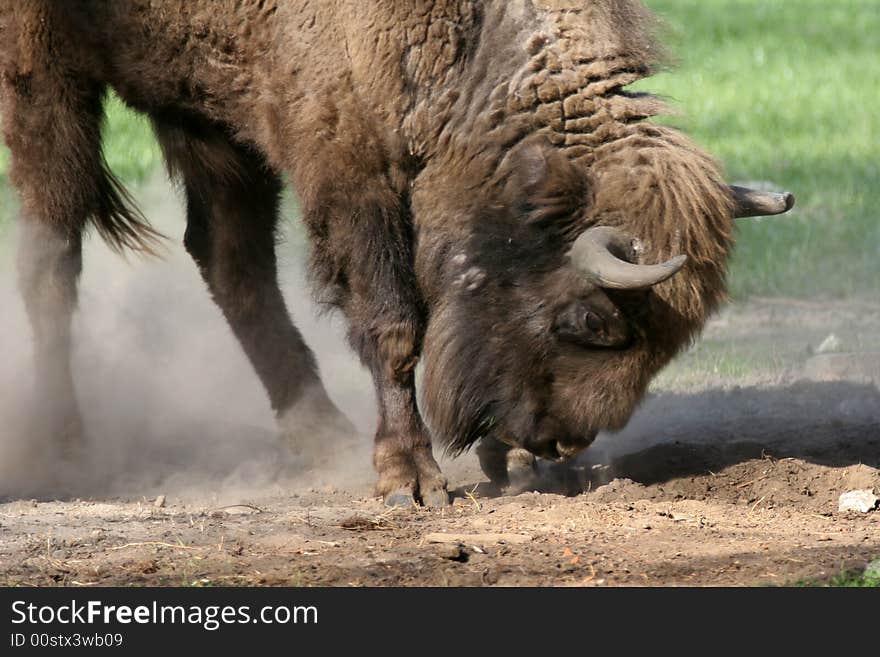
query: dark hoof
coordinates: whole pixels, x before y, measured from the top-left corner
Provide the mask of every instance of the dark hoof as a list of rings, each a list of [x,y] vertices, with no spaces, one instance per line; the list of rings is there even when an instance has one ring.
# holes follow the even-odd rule
[[[317,464],[324,464],[335,458],[339,452],[357,446],[359,436],[354,426],[342,412],[338,410],[319,384],[304,391],[299,399],[279,415],[277,422],[282,441],[293,453]]]
[[[416,505],[416,502],[411,492],[406,489],[399,489],[387,494],[384,498],[384,503],[390,507],[411,507]]]
[[[494,439],[483,439],[477,449],[481,467],[492,484],[504,495],[514,495],[527,491],[536,489],[539,483],[536,457],[523,448],[513,448]]]
[[[448,492],[444,489],[435,489],[421,494],[421,500],[424,507],[431,508],[443,508],[450,505],[450,498]]]
[[[511,448],[492,438],[484,438],[477,446],[476,451],[479,461],[481,469],[493,485],[499,489],[506,487],[509,483],[506,457]]]
[[[505,494],[512,495],[537,489],[539,482],[536,460],[533,456],[528,455],[529,458],[525,458],[520,454],[516,454],[513,450],[508,457],[508,484],[505,488]]]

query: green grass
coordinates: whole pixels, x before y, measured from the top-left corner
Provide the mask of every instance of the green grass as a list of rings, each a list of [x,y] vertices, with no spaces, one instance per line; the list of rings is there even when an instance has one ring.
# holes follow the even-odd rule
[[[721,339],[703,338],[665,367],[651,385],[652,391],[677,390],[705,387],[706,381],[720,379],[734,381],[763,375],[769,377],[802,362],[806,357],[805,351],[793,345],[780,345],[768,342],[757,342],[734,340],[729,338]]]
[[[105,156],[110,167],[126,184],[135,185],[143,182],[162,163],[161,152],[154,138],[149,120],[145,117],[129,110],[115,95],[111,94],[106,104],[107,120],[104,131],[104,148]]]
[[[880,58],[877,53],[880,30],[880,0],[647,0],[647,4],[665,18],[670,28],[666,40],[677,60],[675,68],[640,83],[638,87],[668,96],[684,116],[662,119],[682,127],[724,163],[730,181],[767,181],[796,193],[798,204],[792,215],[741,222],[729,281],[733,295],[877,295],[880,289],[880,110],[875,100],[880,86]],[[108,106],[106,153],[112,168],[129,186],[142,182],[159,163],[159,153],[146,122],[130,113],[113,97]],[[3,175],[8,155],[0,148],[0,226],[14,205]]]
[[[880,574],[877,568],[870,568],[870,571],[846,571],[839,573],[826,581],[818,581],[810,580],[797,582],[795,586],[808,587],[830,587],[853,588],[880,588]]]
[[[851,573],[843,573],[833,578],[827,585],[831,587],[858,588],[880,588],[880,578],[868,577],[861,573]]]
[[[667,41],[678,60],[675,70],[641,82],[638,87],[669,96],[686,116],[669,120],[681,126],[723,162],[731,181],[769,181],[796,194],[798,204],[791,216],[741,222],[737,247],[729,280],[734,297],[754,294],[811,295],[877,294],[880,289],[880,115],[877,105],[880,74],[878,51],[880,28],[880,1],[869,0],[648,0],[647,4],[665,18],[671,29]]]

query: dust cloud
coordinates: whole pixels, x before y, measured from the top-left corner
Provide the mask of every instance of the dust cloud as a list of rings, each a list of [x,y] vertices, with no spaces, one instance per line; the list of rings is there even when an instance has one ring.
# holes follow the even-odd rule
[[[138,203],[153,225],[169,237],[162,260],[113,254],[94,233],[86,239],[78,309],[74,318],[73,372],[86,435],[83,458],[72,467],[27,436],[28,413],[40,413],[39,400],[32,400],[32,336],[16,285],[13,248],[0,257],[0,346],[0,498],[117,497],[136,499],[163,494],[241,501],[243,495],[289,490],[292,485],[322,485],[326,481],[368,490],[373,478],[369,455],[376,415],[371,380],[346,344],[341,318],[317,312],[305,281],[305,249],[297,235],[297,223],[285,212],[285,240],[279,247],[282,288],[294,319],[317,357],[327,391],[363,434],[354,453],[337,453],[325,472],[314,473],[278,442],[274,418],[264,390],[181,243],[185,225],[182,199],[163,177],[157,177],[139,193]]]

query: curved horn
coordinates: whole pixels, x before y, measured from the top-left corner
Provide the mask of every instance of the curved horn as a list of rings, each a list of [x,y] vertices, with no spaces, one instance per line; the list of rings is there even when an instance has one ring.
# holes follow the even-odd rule
[[[633,239],[615,227],[597,226],[587,230],[578,237],[568,254],[577,269],[601,287],[613,289],[645,289],[666,280],[677,273],[686,262],[687,256],[679,255],[663,263],[654,265],[641,265],[633,264],[614,255],[613,251],[634,257]]]
[[[790,192],[778,193],[763,192],[744,187],[731,185],[729,189],[735,201],[735,210],[733,215],[737,218],[774,215],[785,213],[794,206],[795,198]]]

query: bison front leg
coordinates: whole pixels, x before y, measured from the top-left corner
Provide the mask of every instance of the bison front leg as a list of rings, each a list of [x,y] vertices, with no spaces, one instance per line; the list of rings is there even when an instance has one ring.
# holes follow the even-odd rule
[[[187,226],[184,241],[212,295],[265,387],[277,419],[282,439],[296,452],[312,461],[331,455],[340,443],[353,439],[356,431],[349,421],[333,404],[322,385],[314,356],[291,319],[278,284],[275,247],[277,215],[281,182],[256,153],[229,140],[221,130],[210,126],[172,123],[156,120],[156,130],[171,171],[183,179],[187,203]]]
[[[413,371],[399,371],[390,376],[386,373],[374,372],[380,414],[374,449],[374,466],[378,473],[377,491],[389,506],[407,506],[417,502],[429,507],[442,507],[449,503],[446,480],[433,456],[429,434],[417,410]]]
[[[449,503],[446,480],[433,456],[430,436],[417,408],[414,373],[421,336],[420,323],[421,311],[411,289],[403,290],[402,286],[411,284],[409,277],[386,271],[382,277],[372,278],[383,283],[374,288],[371,294],[351,298],[345,306],[351,322],[350,336],[363,361],[371,369],[376,389],[379,417],[375,440],[373,463],[378,474],[377,491],[389,506],[404,506],[420,503],[428,507],[442,507]],[[379,253],[375,263],[380,264],[386,259]]]
[[[343,173],[327,184],[333,188],[301,183],[300,188],[315,189],[315,195],[303,198],[306,219],[312,241],[313,270],[318,283],[323,285],[326,300],[342,309],[348,319],[350,342],[373,377],[379,412],[373,462],[378,475],[377,492],[390,506],[422,504],[433,508],[449,504],[446,481],[433,455],[430,437],[417,408],[414,372],[420,349],[425,311],[412,268],[413,237],[410,217],[401,199],[381,176],[346,186]]]

